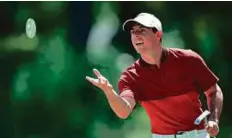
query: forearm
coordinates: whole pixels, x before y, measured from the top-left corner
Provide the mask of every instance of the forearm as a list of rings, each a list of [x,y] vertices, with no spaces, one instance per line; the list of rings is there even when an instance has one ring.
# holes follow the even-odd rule
[[[132,109],[135,105],[135,101],[133,97],[131,98],[127,98],[125,99],[119,96],[115,91],[112,86],[107,79],[103,76],[101,74],[97,69],[93,69],[94,74],[97,76],[97,79],[92,78],[88,76],[86,76],[86,79],[94,85],[101,89],[105,94],[112,109],[116,114],[118,117],[123,118],[127,118],[130,113],[131,113]],[[123,92],[125,92],[124,90]],[[131,93],[132,95],[132,92]]]
[[[116,90],[111,89],[106,91],[105,92],[106,96],[109,104],[110,104],[110,106],[114,112],[115,112],[118,117],[126,119],[124,118],[127,118],[130,113],[131,113],[132,109],[132,108],[128,101],[127,101],[118,95],[115,91]]]
[[[219,118],[222,111],[223,101],[223,95],[221,90],[219,86],[215,86],[217,87],[214,92],[211,92],[213,93],[207,95],[207,99],[208,107],[211,113],[211,115],[209,119],[210,120],[217,121],[215,122],[219,123]]]

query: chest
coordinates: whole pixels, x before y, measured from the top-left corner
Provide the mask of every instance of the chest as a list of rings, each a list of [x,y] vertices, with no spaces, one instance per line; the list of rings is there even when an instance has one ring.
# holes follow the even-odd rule
[[[159,68],[150,68],[145,71],[139,73],[136,83],[137,94],[140,100],[157,100],[168,97],[180,95],[186,93],[186,92],[194,90],[194,78],[191,74],[191,70],[189,69],[187,65],[181,64],[171,64],[173,65],[166,66]]]

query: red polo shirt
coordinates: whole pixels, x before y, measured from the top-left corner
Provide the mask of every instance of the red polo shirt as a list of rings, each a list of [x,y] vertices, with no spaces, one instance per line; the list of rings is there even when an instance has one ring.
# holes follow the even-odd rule
[[[174,134],[180,131],[186,131],[196,129],[204,129],[204,124],[202,123],[198,126],[194,125],[195,119],[202,113],[201,104],[199,97],[199,91],[205,91],[215,84],[216,84],[219,79],[213,74],[207,66],[202,58],[198,54],[191,50],[187,50],[175,48],[163,48],[160,67],[159,68],[155,65],[150,65],[140,58],[123,72],[118,84],[119,88],[120,94],[123,98],[125,96],[134,97],[136,101],[140,103],[147,113],[150,119],[151,123],[151,129],[152,133],[163,134]],[[122,92],[127,89],[131,90],[134,94],[127,94]]]

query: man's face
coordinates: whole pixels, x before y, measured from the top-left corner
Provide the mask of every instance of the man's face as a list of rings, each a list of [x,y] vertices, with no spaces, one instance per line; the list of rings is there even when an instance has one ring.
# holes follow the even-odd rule
[[[131,32],[131,40],[133,45],[137,52],[141,54],[146,53],[153,49],[157,42],[161,40],[157,39],[157,33],[154,33],[152,29],[151,28],[147,28],[137,24],[135,24],[132,28],[130,34]]]

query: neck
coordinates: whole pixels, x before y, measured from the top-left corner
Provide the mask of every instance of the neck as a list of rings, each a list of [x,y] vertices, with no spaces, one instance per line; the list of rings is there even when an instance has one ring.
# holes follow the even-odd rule
[[[162,54],[162,47],[160,46],[155,48],[151,51],[153,52],[151,52],[141,55],[141,57],[144,61],[148,63],[148,64],[157,65],[158,65],[159,67]]]

